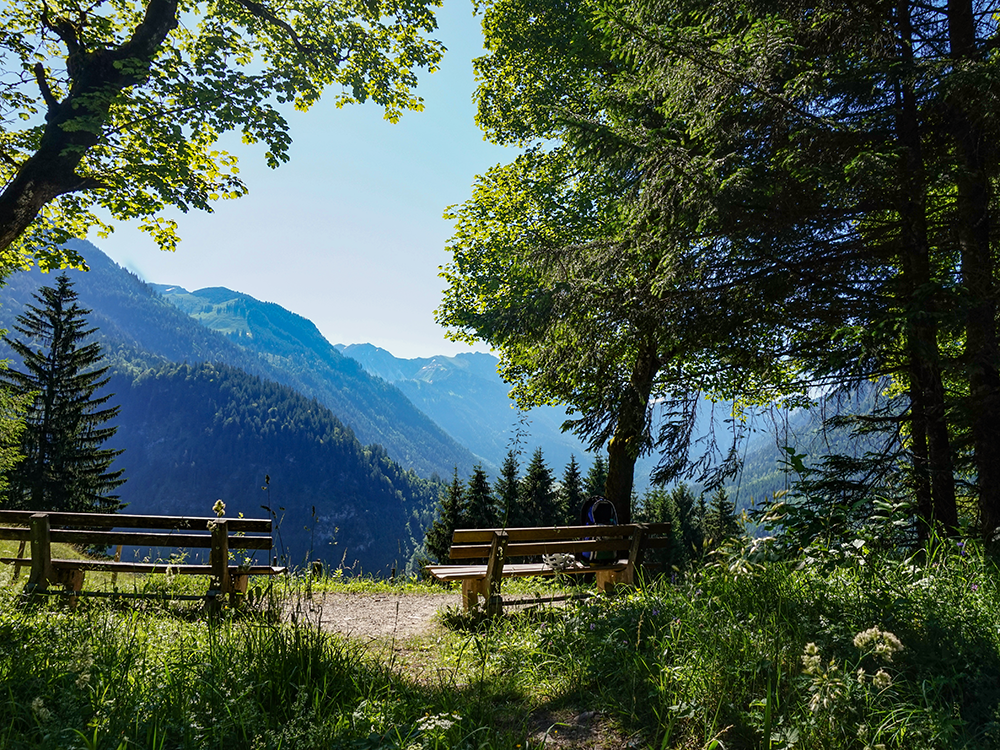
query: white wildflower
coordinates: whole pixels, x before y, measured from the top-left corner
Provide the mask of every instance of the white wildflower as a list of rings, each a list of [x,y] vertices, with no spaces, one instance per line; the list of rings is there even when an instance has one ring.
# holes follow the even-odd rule
[[[879,690],[884,690],[892,685],[892,680],[890,675],[882,669],[879,669],[877,673],[873,676],[872,681],[873,685]]]

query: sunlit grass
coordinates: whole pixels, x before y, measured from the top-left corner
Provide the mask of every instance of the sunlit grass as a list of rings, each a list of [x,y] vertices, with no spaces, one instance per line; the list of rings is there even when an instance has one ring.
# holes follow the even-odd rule
[[[517,609],[497,620],[453,615],[451,629],[405,643],[350,641],[305,625],[280,624],[265,606],[217,619],[146,606],[109,606],[94,600],[72,614],[55,599],[35,610],[21,609],[15,586],[0,590],[0,748],[33,748],[228,748],[254,750],[286,748],[454,748],[541,749],[547,729],[572,737],[573,716],[590,714],[598,740],[608,747],[701,748],[921,749],[1000,748],[1000,580],[995,563],[975,550],[945,540],[910,558],[861,552],[837,565],[817,558],[755,563],[736,555],[674,581],[650,581],[628,594]],[[314,580],[297,575],[274,583],[274,595],[293,598],[318,590],[415,596],[449,590],[414,580],[389,582],[344,579]],[[510,584],[509,598],[540,591],[584,593],[586,588],[524,580]]]

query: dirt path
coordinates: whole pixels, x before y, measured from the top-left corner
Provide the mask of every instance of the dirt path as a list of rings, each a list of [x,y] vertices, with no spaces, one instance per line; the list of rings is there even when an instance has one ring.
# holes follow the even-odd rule
[[[435,616],[438,611],[449,606],[458,606],[460,598],[458,594],[346,594],[327,593],[313,595],[312,599],[301,599],[288,605],[287,616],[301,622],[306,622],[321,629],[367,640],[395,639],[401,641],[429,634],[441,626]]]

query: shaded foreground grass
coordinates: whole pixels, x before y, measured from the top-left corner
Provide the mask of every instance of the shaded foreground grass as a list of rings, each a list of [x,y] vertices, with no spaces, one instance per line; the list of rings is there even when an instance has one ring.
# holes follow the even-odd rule
[[[212,621],[163,611],[89,605],[78,615],[54,607],[24,612],[8,589],[0,601],[0,748],[24,748],[456,748],[601,747],[712,748],[1000,748],[1000,601],[996,565],[970,549],[946,541],[908,560],[864,552],[834,566],[819,560],[752,563],[737,554],[678,582],[652,582],[643,589],[611,600],[594,599],[560,608],[537,608],[490,622],[450,615],[453,628],[428,643],[412,644],[430,658],[419,675],[408,673],[395,649],[358,643],[260,616]],[[568,724],[581,713],[593,717],[600,730],[581,739]]]

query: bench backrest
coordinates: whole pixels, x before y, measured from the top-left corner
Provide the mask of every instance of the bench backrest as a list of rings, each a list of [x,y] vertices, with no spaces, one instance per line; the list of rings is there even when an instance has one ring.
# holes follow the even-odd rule
[[[210,548],[214,545],[212,531],[222,519],[214,517],[192,517],[58,512],[42,512],[49,520],[51,541],[104,547],[120,545],[189,548]],[[272,519],[225,518],[229,538],[228,545],[231,549],[263,550],[272,548]],[[0,510],[0,539],[19,541],[31,541],[31,518],[40,512],[16,510]]]
[[[558,554],[573,554],[585,551],[626,551],[634,535],[641,529],[643,533],[640,544],[643,549],[663,548],[669,546],[670,523],[652,523],[603,526],[530,527],[501,529],[459,529],[454,532],[450,555],[451,559],[489,558],[492,540],[496,534],[507,534],[506,556],[511,557]]]

